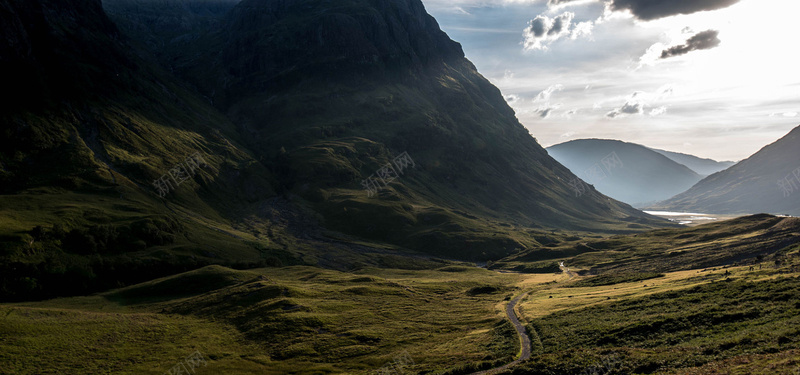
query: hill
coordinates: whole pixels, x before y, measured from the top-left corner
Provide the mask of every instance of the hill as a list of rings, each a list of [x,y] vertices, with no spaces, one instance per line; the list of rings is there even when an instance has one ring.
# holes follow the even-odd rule
[[[661,154],[641,145],[613,140],[585,139],[571,141],[549,147],[547,151],[555,159],[564,165],[586,182],[595,186],[597,190],[613,198],[639,207],[646,206],[648,203],[666,199],[686,190],[701,179],[699,175],[687,167],[676,162]]]
[[[477,73],[456,44],[443,33],[418,1],[330,2],[130,1],[106,2],[107,9],[119,11],[110,20],[99,1],[3,0],[3,36],[9,41],[0,48],[0,66],[7,89],[17,94],[2,103],[0,150],[0,299],[31,299],[92,292],[214,264],[242,268],[267,265],[308,264],[345,270],[364,266],[431,267],[430,255],[481,260],[500,258],[521,248],[539,248],[536,238],[549,228],[634,231],[664,223],[589,189],[577,198],[568,183],[574,176],[547,155],[520,124],[495,87]],[[391,162],[402,162],[403,175],[381,175],[393,183],[378,190],[376,173]],[[313,37],[320,26],[330,40]],[[364,181],[372,183],[372,195],[361,187]]]
[[[360,237],[458,258],[486,258],[537,244],[520,236],[496,235],[503,222],[530,228],[562,228],[574,230],[630,230],[629,224],[662,226],[661,222],[590,190],[576,197],[569,183],[575,177],[546,154],[518,121],[498,91],[466,60],[459,44],[449,39],[418,0],[325,2],[314,0],[268,1],[248,0],[238,3],[204,34],[181,46],[161,43],[151,48],[156,55],[171,54],[170,67],[238,125],[238,130],[258,159],[271,168],[279,180],[278,193],[296,195],[320,216],[325,227]],[[107,7],[114,19],[137,20],[141,26],[156,23],[138,6],[124,6],[130,2],[109,0]],[[132,37],[142,41],[165,37],[155,31],[142,36],[142,28],[119,24]],[[402,154],[408,163],[401,171],[385,169],[382,180],[375,174]]]
[[[798,247],[800,219],[760,215],[701,226],[598,239],[584,238],[554,245],[554,249],[581,245],[579,256],[561,255],[570,271],[501,272],[454,264],[430,270],[396,270],[369,267],[349,273],[304,266],[239,270],[211,266],[91,296],[0,305],[0,325],[9,339],[0,340],[0,365],[12,373],[27,374],[80,369],[84,372],[161,374],[195,353],[203,357],[202,371],[230,374],[331,373],[367,374],[399,368],[412,373],[459,374],[472,373],[510,362],[520,351],[520,340],[502,313],[508,300],[521,295],[518,312],[532,341],[532,358],[502,373],[518,374],[645,373],[657,371],[683,373],[787,373],[796,368],[800,342],[794,340],[800,309],[800,287]],[[517,258],[522,265],[535,266],[535,261]],[[765,239],[765,247],[752,245],[759,239]]]
[[[725,170],[706,177],[689,190],[656,205],[661,209],[677,211],[703,212],[721,214],[773,213],[778,214],[800,215],[800,146],[800,127],[794,129],[785,136],[770,145],[766,146],[750,157]]]
[[[704,177],[723,170],[737,163],[732,161],[717,161],[705,158],[700,158],[696,156],[687,154],[655,149],[650,149],[661,154],[680,164],[684,165]]]

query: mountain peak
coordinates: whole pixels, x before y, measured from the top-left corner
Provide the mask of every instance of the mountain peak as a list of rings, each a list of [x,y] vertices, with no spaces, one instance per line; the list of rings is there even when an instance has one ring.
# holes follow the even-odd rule
[[[223,59],[229,73],[238,78],[257,74],[272,77],[296,73],[308,74],[316,72],[327,74],[358,70],[365,73],[412,67],[418,69],[455,58],[465,57],[460,45],[453,41],[440,29],[434,18],[427,14],[420,0],[353,0],[344,2],[317,0],[282,0],[278,1],[244,0],[233,9],[226,24],[228,43],[223,53]]]

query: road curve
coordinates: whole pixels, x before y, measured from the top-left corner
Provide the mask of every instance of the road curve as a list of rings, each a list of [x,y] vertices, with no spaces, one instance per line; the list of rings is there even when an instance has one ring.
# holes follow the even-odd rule
[[[520,300],[524,298],[528,293],[524,293],[511,300],[506,306],[506,315],[514,327],[520,340],[521,346],[521,354],[517,359],[505,365],[491,369],[473,373],[472,375],[479,375],[490,374],[504,370],[516,365],[530,358],[531,354],[531,342],[529,337],[526,332],[525,328],[519,320],[515,313],[514,308]]]

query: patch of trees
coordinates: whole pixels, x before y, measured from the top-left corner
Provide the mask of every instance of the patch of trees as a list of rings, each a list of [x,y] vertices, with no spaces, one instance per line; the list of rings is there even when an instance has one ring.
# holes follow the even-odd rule
[[[58,247],[68,253],[83,255],[102,254],[118,254],[143,250],[149,247],[173,244],[176,236],[184,232],[183,227],[176,221],[170,218],[149,218],[126,225],[95,225],[88,227],[76,228],[66,231],[61,225],[57,224],[50,228],[40,226],[34,227],[30,234],[35,241],[46,244],[45,247]]]
[[[38,300],[64,296],[85,295],[149,280],[191,270],[208,265],[207,261],[185,257],[174,257],[170,259],[144,258],[136,258],[125,256],[102,257],[98,256],[87,257],[60,253],[62,254],[49,254],[42,262],[28,262],[22,261],[0,262],[0,301],[15,301]]]

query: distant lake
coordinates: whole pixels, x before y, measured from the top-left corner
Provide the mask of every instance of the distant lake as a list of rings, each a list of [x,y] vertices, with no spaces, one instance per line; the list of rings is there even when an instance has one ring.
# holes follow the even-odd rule
[[[667,211],[644,211],[645,213],[664,218],[682,225],[689,225],[691,226],[703,224],[713,221],[715,221],[719,219],[718,215],[713,215],[701,213],[675,212]]]

